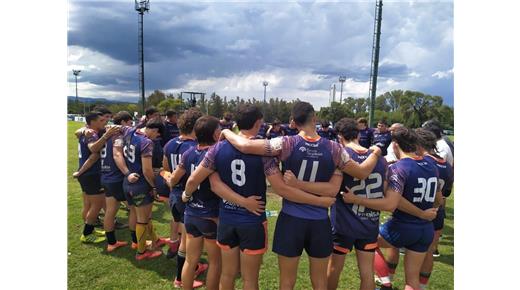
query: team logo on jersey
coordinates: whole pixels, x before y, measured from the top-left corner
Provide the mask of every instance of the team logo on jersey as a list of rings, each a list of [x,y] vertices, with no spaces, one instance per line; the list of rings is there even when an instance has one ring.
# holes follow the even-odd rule
[[[299,151],[304,152],[308,151],[307,150],[305,147],[301,146],[299,149]]]

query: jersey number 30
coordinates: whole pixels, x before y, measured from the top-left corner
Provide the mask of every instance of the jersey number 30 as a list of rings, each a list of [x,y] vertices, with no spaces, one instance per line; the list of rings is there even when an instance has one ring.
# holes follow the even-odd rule
[[[424,200],[428,202],[434,202],[437,186],[437,178],[435,177],[430,177],[430,178],[426,180],[425,178],[418,178],[418,182],[420,186],[421,187],[414,188],[414,193],[420,193],[421,195],[417,197],[413,197],[413,202],[421,202]]]

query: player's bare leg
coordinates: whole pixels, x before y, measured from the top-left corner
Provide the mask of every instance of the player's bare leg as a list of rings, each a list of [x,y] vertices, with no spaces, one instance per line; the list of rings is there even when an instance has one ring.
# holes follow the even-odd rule
[[[434,238],[432,244],[431,244],[425,257],[424,261],[420,270],[420,284],[426,286],[428,282],[429,278],[430,275],[433,269],[434,263],[433,252],[437,249],[440,236],[442,234],[442,230],[437,230],[439,231],[435,231]]]
[[[309,257],[310,264],[309,266],[310,270],[311,282],[314,290],[327,290],[327,269],[329,257],[323,258],[317,258]]]
[[[329,290],[333,290],[337,289],[341,273],[344,267],[345,260],[346,256],[346,254],[342,255],[333,253],[330,257],[328,262],[327,275],[328,282],[327,283],[327,287]]]
[[[90,208],[90,202],[86,193],[82,193],[83,199],[83,205],[82,216],[83,222],[87,222],[86,221],[87,214]]]
[[[221,249],[222,261],[222,273],[220,279],[220,290],[231,290],[235,289],[235,279],[237,276],[241,265],[240,260],[240,250],[238,246],[228,249]]]
[[[182,284],[184,290],[189,290],[193,289],[193,282],[196,268],[201,255],[204,242],[202,236],[196,238],[190,235],[186,240],[186,259],[182,271]]]
[[[390,278],[390,269],[384,256],[381,250],[383,248],[392,249],[396,249],[392,245],[387,242],[384,238],[379,235],[378,238],[378,247],[375,254],[374,259],[374,269],[377,276],[381,281],[382,284],[387,287],[391,287],[392,285]]]
[[[221,273],[222,266],[221,265],[221,250],[217,245],[215,240],[204,239],[204,247],[208,255],[208,261],[209,267],[207,271],[206,278],[206,289],[211,290],[219,290],[219,284]],[[194,269],[196,269],[198,264],[198,259],[194,264]]]
[[[245,252],[240,252],[240,269],[243,282],[243,290],[259,290],[259,285],[258,283],[259,279],[259,274],[261,263],[262,265],[263,254],[258,254],[254,255],[243,253]]]
[[[280,290],[292,290],[294,287],[296,281],[298,265],[300,257],[287,257],[280,255],[278,255],[279,268],[280,272]]]
[[[117,241],[115,235],[115,218],[120,205],[120,202],[113,197],[106,197],[105,204],[106,202],[106,211],[104,221],[104,228],[107,238],[108,245],[107,247],[107,251],[111,252],[119,247],[127,245],[127,242]]]
[[[356,250],[356,254],[358,267],[360,276],[360,290],[371,290],[375,289],[374,276],[373,265],[374,267],[374,252]]]
[[[89,208],[85,219],[87,224],[93,225],[97,222],[97,218],[99,213],[103,206],[105,197],[104,194],[99,194],[95,195],[87,195],[87,201],[89,205]]]
[[[413,251],[406,249],[404,260],[405,276],[406,285],[411,287],[414,289],[420,289],[420,283],[419,279],[420,269],[426,255],[426,253],[422,253]]]

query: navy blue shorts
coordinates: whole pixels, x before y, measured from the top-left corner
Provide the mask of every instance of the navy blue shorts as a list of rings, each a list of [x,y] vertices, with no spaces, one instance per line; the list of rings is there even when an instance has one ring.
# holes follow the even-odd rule
[[[304,248],[308,256],[316,258],[324,258],[331,255],[333,247],[331,222],[329,218],[320,220],[313,220],[296,217],[281,212],[277,220],[274,236],[273,247],[273,252],[286,257],[300,257]]]
[[[231,225],[220,222],[218,226],[217,243],[221,249],[225,250],[239,246],[240,250],[246,254],[253,255],[263,254],[267,251],[268,244],[267,221],[258,224],[236,225]]]
[[[185,215],[185,227],[187,234],[188,234],[195,238],[203,236],[206,239],[215,240],[217,236],[217,226],[216,222],[210,219],[193,216]]]
[[[434,231],[432,223],[417,224],[405,223],[391,219],[380,227],[380,236],[394,247],[399,248],[405,248],[417,252],[427,252],[434,238]]]
[[[334,253],[340,255],[350,253],[355,246],[355,249],[361,251],[374,252],[377,247],[377,235],[371,238],[366,239],[349,237],[349,236],[338,234],[340,233],[333,233]]]
[[[159,196],[168,197],[169,197],[170,191],[170,190],[166,182],[162,176],[161,175],[157,175],[155,178],[155,182],[156,190]]]
[[[84,193],[87,195],[95,195],[102,194],[104,193],[101,184],[101,175],[97,173],[93,174],[83,175],[80,175],[78,178],[83,194]]]
[[[119,181],[121,182],[106,182],[102,183],[103,188],[104,188],[106,198],[107,197],[111,197],[115,198],[118,202],[126,201],[126,198],[123,189],[123,181]]]
[[[184,223],[184,212],[186,207],[186,203],[183,202],[181,196],[179,196],[172,191],[170,194],[169,199],[169,203],[173,219],[176,222]]]
[[[439,207],[436,218],[432,221],[434,226],[434,229],[435,231],[442,230],[444,226],[445,212],[445,208],[443,207]]]
[[[123,182],[123,189],[125,193],[125,197],[127,201],[129,206],[137,206],[135,207],[144,206],[153,203],[154,200],[152,191],[152,187],[144,180],[133,183],[131,183],[125,178]]]

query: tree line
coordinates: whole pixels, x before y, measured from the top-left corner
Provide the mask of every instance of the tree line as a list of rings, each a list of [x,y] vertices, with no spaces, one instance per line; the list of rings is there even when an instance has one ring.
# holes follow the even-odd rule
[[[400,123],[410,127],[419,127],[425,120],[436,119],[442,124],[444,129],[453,130],[454,116],[453,108],[444,104],[442,97],[429,95],[418,91],[400,90],[392,90],[376,97],[374,116],[376,121],[384,119],[389,123]],[[293,104],[299,100],[286,101],[280,98],[270,98],[266,104],[253,98],[246,100],[238,96],[234,98],[222,97],[214,92],[208,97],[198,98],[195,105],[205,113],[220,118],[227,112],[233,113],[239,105],[247,103],[259,106],[263,109],[265,122],[271,122],[276,119],[288,124]],[[368,119],[369,98],[359,98],[347,97],[341,102],[332,102],[330,106],[321,108],[317,115],[321,119],[335,122],[344,117],[357,118],[364,117]],[[192,106],[190,102],[181,98],[180,94],[167,94],[159,90],[156,90],[146,98],[146,107],[155,105],[162,113],[171,110],[180,112]],[[83,102],[76,103],[74,99],[68,101],[68,112],[72,114],[83,114],[83,106],[86,105],[86,111],[92,110],[95,106],[103,105],[113,112],[117,112],[123,110],[128,111],[132,114],[141,110],[141,103],[118,103],[94,102],[83,104]]]

